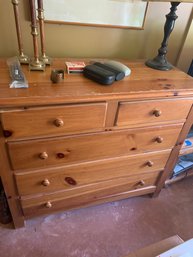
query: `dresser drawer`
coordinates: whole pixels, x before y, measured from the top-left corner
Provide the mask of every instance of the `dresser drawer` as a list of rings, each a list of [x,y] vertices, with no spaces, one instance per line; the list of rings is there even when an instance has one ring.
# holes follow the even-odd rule
[[[186,118],[190,110],[193,100],[181,99],[179,100],[154,100],[134,102],[122,102],[119,104],[117,118],[116,122],[116,126],[125,126],[129,127],[143,125],[156,124],[160,122],[177,121],[185,121]]]
[[[106,117],[106,103],[97,103],[93,104],[86,104],[68,105],[55,107],[33,108],[22,110],[6,112],[2,113],[2,124],[5,136],[12,139],[41,136],[68,134],[79,133],[89,131],[97,131],[101,130],[104,126]]]
[[[95,204],[100,201],[104,202],[105,198],[110,198],[118,194],[123,194],[121,198],[125,198],[126,193],[131,192],[132,196],[136,195],[141,194],[140,190],[145,189],[150,189],[150,193],[154,191],[156,186],[155,186],[159,178],[160,172],[156,172],[147,174],[144,174],[139,177],[138,175],[130,177],[115,179],[103,182],[98,183],[73,190],[67,191],[62,191],[52,194],[48,194],[40,196],[34,197],[22,197],[21,202],[22,208],[25,216],[33,216],[39,214],[43,214],[59,210],[71,209],[86,205]]]
[[[170,153],[169,149],[164,151],[148,154],[142,154],[134,156],[130,156],[95,162],[85,164],[73,165],[66,166],[62,168],[30,172],[23,172],[15,173],[15,175],[18,191],[20,195],[38,194],[57,191],[62,190],[70,190],[82,187],[82,186],[104,181],[109,179],[131,176],[131,178],[133,174],[138,175],[140,180],[140,174],[153,173],[158,170],[160,171],[163,170],[167,160]]]
[[[12,167],[14,170],[23,169],[48,167],[54,165],[61,165],[95,160],[135,154],[145,152],[156,151],[164,149],[171,149],[177,140],[178,136],[183,124],[176,124],[172,126],[156,127],[146,129],[130,130],[107,132],[78,136],[59,138],[39,140],[31,140],[23,142],[9,142],[8,145],[9,153]]]

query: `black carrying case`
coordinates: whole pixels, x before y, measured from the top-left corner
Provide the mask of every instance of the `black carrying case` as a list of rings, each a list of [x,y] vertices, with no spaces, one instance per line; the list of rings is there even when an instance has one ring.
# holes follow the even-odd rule
[[[100,67],[93,64],[92,65],[88,65],[84,68],[83,72],[84,76],[101,84],[106,85],[111,85],[115,80],[115,75],[114,73],[110,71]]]
[[[115,75],[115,80],[117,81],[121,80],[125,77],[125,73],[119,70],[104,64],[99,62],[97,62],[93,64],[95,65],[109,71],[113,72]]]

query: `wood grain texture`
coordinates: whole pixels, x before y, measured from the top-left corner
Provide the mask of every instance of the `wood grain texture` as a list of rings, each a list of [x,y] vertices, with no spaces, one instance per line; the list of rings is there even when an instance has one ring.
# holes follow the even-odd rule
[[[24,221],[23,212],[22,212],[18,197],[17,190],[16,186],[13,179],[13,174],[10,168],[8,157],[6,151],[6,149],[2,130],[0,127],[0,152],[1,150],[0,158],[1,166],[0,171],[0,175],[4,188],[10,210],[12,216],[14,227],[17,228],[24,226]]]
[[[88,195],[79,197],[77,196],[72,202],[61,199],[59,200],[55,200],[51,202],[52,208],[49,209],[44,207],[46,202],[42,202],[39,206],[36,202],[36,205],[25,205],[25,200],[21,201],[21,204],[23,204],[23,209],[25,217],[26,218],[33,217],[39,215],[43,215],[64,210],[69,210],[100,204],[102,203],[115,201],[128,198],[130,197],[143,195],[147,194],[151,194],[155,191],[156,187],[154,186],[150,186],[144,188],[126,191],[121,192],[108,195],[110,194],[105,194],[101,196],[98,196],[91,194],[88,191]]]
[[[96,104],[68,105],[38,108],[27,108],[15,111],[11,111],[2,113],[2,123],[3,129],[12,133],[10,139],[24,138],[28,137],[43,136],[55,135],[68,134],[73,134],[90,131],[103,130],[105,124],[106,112],[106,103],[94,103]],[[60,125],[56,122],[59,120],[64,123]]]
[[[56,85],[51,82],[50,78],[51,70],[54,69],[61,69],[65,68],[65,61],[72,61],[72,59],[54,59],[53,63],[50,67],[46,67],[45,73],[29,71],[27,66],[23,65],[22,68],[29,83],[29,88],[25,89],[10,89],[8,85],[10,79],[6,63],[6,59],[0,59],[0,71],[1,75],[0,82],[0,107],[22,106],[37,105],[58,104],[84,102],[110,100],[125,100],[134,99],[157,98],[174,97],[193,96],[193,89],[192,84],[193,78],[182,72],[177,69],[165,72],[151,69],[145,66],[144,61],[134,61],[120,60],[131,68],[131,75],[115,83],[109,87],[105,87],[97,83],[86,78],[81,74],[65,74],[64,81]],[[83,60],[88,64],[90,60],[88,59],[78,59]]]
[[[0,112],[1,128],[4,132],[1,136],[0,146],[2,167],[0,173],[7,196],[14,222],[16,227],[22,226],[25,218],[45,214],[61,210],[70,209],[151,193],[158,195],[176,160],[181,146],[193,119],[193,111],[189,112],[193,102],[193,79],[184,73],[176,69],[165,72],[151,69],[145,66],[142,61],[121,61],[131,68],[131,75],[107,87],[96,83],[86,78],[81,74],[65,74],[64,81],[55,85],[50,80],[51,69],[65,69],[65,61],[72,61],[72,59],[55,59],[50,67],[46,67],[46,72],[30,72],[26,66],[22,67],[30,87],[26,89],[10,89],[8,85],[10,80],[5,58],[0,60]],[[84,59],[87,65],[91,60]]]
[[[22,198],[21,202],[24,213],[24,215],[28,216],[46,213],[46,211],[51,210],[70,209],[75,208],[78,206],[87,205],[91,203],[105,199],[114,195],[123,193],[131,191],[137,191],[143,188],[147,188],[155,189],[154,185],[157,181],[158,177],[160,173],[158,172],[148,174],[143,174],[139,180],[138,176],[133,177],[133,180],[130,181],[130,178],[122,178],[105,181],[91,186],[79,189],[80,190],[70,191],[58,192],[54,194],[49,194],[37,197],[27,198]],[[146,184],[144,186],[139,183],[141,179],[145,180]],[[47,208],[46,204],[49,202],[52,206],[52,208]]]
[[[179,135],[178,139],[175,145],[166,164],[165,170],[160,178],[160,180],[155,192],[154,191],[154,196],[157,196],[160,192],[163,187],[165,182],[172,174],[176,163],[179,156],[180,150],[187,135],[193,123],[193,106],[191,106],[190,112],[189,112],[186,123],[184,125],[182,130]]]
[[[15,173],[15,176],[19,193],[21,195],[38,194],[52,192],[60,190],[69,190],[71,191],[84,186],[85,185],[106,181],[113,179],[117,179],[123,177],[129,177],[130,181],[136,180],[137,175],[139,182],[142,178],[143,174],[151,174],[153,175],[156,171],[160,171],[164,169],[167,160],[171,150],[166,150],[161,152],[149,153],[131,156],[122,157],[94,162],[71,165],[60,167],[58,169],[42,170],[26,172],[21,172]],[[71,178],[77,183],[72,185],[66,182],[65,178]],[[153,164],[152,166],[147,166],[150,160]],[[49,184],[44,184],[45,179],[49,181]]]
[[[172,126],[150,127],[143,129],[128,130],[98,133],[71,137],[63,137],[39,140],[31,140],[19,142],[12,142],[8,143],[9,154],[13,170],[24,169],[43,168],[55,165],[61,165],[95,160],[127,155],[132,155],[145,152],[156,151],[167,149],[171,149],[175,143],[183,125],[181,124],[176,124]],[[162,142],[158,143],[161,137]],[[44,154],[46,158],[42,158]]]
[[[183,121],[187,116],[189,111],[192,104],[192,99],[189,100],[185,99],[175,100],[171,99],[169,100],[164,99],[160,100],[156,100],[132,102],[121,102],[119,106],[117,119],[116,126],[127,126],[131,127],[132,125],[137,126],[141,125],[145,123],[151,124],[157,122],[155,123],[170,121],[181,120]]]

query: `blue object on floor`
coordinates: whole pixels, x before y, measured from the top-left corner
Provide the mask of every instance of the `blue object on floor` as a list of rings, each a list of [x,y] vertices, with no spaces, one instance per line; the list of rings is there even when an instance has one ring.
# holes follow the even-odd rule
[[[186,139],[185,141],[185,145],[188,146],[192,146],[192,142],[190,140]]]

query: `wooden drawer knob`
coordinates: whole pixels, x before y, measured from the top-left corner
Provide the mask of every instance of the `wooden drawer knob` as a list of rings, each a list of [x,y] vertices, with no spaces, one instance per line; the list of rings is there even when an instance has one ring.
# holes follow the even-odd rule
[[[42,185],[45,186],[49,186],[50,185],[50,181],[47,179],[46,179],[42,181]]]
[[[41,154],[40,152],[39,158],[43,160],[47,159],[48,158],[48,154],[46,152],[42,152]]]
[[[59,118],[54,121],[54,125],[57,127],[62,127],[64,125],[64,121],[61,119]]]
[[[160,115],[162,114],[161,110],[157,110],[157,109],[153,111],[153,115],[156,117],[162,116]]]
[[[72,185],[76,185],[77,183],[74,179],[70,177],[66,177],[65,180],[68,184]]]
[[[158,143],[162,143],[163,142],[163,138],[159,136],[156,138],[156,142]]]
[[[147,163],[147,166],[151,167],[155,164],[151,161],[147,161],[146,165]]]
[[[52,206],[52,204],[49,200],[45,205],[46,208],[51,208]]]

